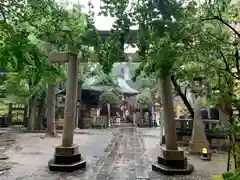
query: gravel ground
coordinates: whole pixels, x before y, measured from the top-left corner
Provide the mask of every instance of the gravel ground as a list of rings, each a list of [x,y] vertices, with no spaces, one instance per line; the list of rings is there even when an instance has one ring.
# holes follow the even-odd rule
[[[74,137],[74,142],[80,146],[80,150],[82,154],[86,159],[88,164],[86,171],[79,171],[72,173],[53,173],[48,171],[47,166],[48,160],[53,156],[54,150],[54,145],[57,145],[61,143],[61,138],[48,138],[44,139],[40,138],[45,134],[39,133],[31,133],[17,134],[16,141],[13,147],[13,140],[9,144],[5,142],[4,146],[6,146],[5,153],[9,158],[8,160],[0,160],[0,180],[79,180],[150,180],[171,180],[175,179],[182,180],[209,180],[214,175],[219,174],[226,170],[226,160],[227,156],[224,154],[214,154],[210,162],[203,161],[197,156],[188,156],[189,162],[195,166],[195,170],[190,176],[167,176],[151,171],[151,163],[153,163],[158,155],[159,151],[160,130],[151,128],[130,128],[124,127],[107,130],[79,130],[77,134]],[[12,168],[1,172],[1,169],[4,165]],[[5,134],[5,137],[11,138],[15,137],[15,133],[13,136]],[[0,139],[0,147],[3,147],[2,142]]]

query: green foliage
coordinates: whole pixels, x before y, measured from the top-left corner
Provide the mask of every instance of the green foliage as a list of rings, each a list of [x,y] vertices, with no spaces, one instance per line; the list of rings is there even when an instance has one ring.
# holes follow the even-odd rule
[[[54,48],[60,51],[65,50],[67,47],[81,50],[83,58],[90,58],[90,49],[85,46],[91,46],[96,44],[96,30],[90,17],[82,12],[80,6],[75,5],[73,9],[67,10],[63,7],[59,6],[54,0],[27,1],[27,2],[11,0],[7,2],[11,4],[11,6],[0,5],[4,19],[0,23],[0,59],[1,57],[0,67],[6,67],[9,72],[13,72],[19,75],[14,77],[13,73],[10,73],[6,82],[2,89],[7,90],[7,96],[17,96],[21,99],[22,97],[26,102],[31,96],[41,97],[41,94],[45,92],[47,83],[56,83],[60,81],[66,80],[66,65],[53,65],[49,64],[47,55],[52,48],[48,42],[54,44]],[[72,29],[71,38],[67,37],[66,33],[62,31],[63,26],[67,26]],[[27,92],[21,89],[22,85],[22,81],[27,88]]]
[[[0,86],[0,90],[3,91],[3,90],[7,90],[7,99],[17,99],[15,100],[19,102],[17,103],[26,103],[26,100],[29,96],[29,89],[25,80],[25,79],[22,78],[21,73],[20,75],[17,73],[10,73],[7,75],[7,79],[4,84]],[[14,96],[16,98],[13,98]],[[10,98],[11,96],[12,98]]]
[[[223,173],[223,176],[224,180],[238,180],[240,177],[240,172],[235,173],[229,172],[225,172],[227,173]]]
[[[111,90],[106,91],[99,96],[99,101],[100,99],[101,104],[105,105],[108,104],[113,104],[117,105],[122,104],[122,97],[120,93],[114,89],[109,89]]]
[[[222,126],[218,127],[217,127],[212,130],[215,132],[226,133],[228,131]]]
[[[22,1],[9,1],[13,6],[11,7],[7,6],[3,6],[3,11],[2,13],[5,18],[1,21],[0,32],[0,49],[1,67],[6,67],[9,72],[7,79],[3,87],[7,92],[8,100],[11,97],[17,101],[21,101],[21,99],[27,102],[28,98],[37,93],[42,92],[44,88],[44,84],[48,81],[52,81],[54,76],[59,75],[59,70],[49,65],[47,58],[45,41],[60,27],[56,25],[60,21],[58,11],[61,15],[61,11],[52,0],[47,1],[30,1],[27,3],[22,3]]]
[[[135,72],[137,76],[143,70],[148,74],[155,73],[159,76],[164,76],[169,75],[172,69],[177,62],[179,58],[189,47],[193,40],[189,35],[188,30],[190,29],[189,24],[192,17],[187,16],[190,10],[189,6],[184,7],[181,3],[183,2],[172,1],[168,1],[166,4],[159,1],[150,3],[147,1],[142,0],[137,6],[136,11],[136,21],[141,24],[139,32],[138,42],[139,52],[140,57],[144,57],[142,61],[138,71]],[[145,7],[145,11],[141,10]]]
[[[131,38],[130,36],[130,32],[131,20],[129,15],[131,14],[129,7],[130,1],[128,0],[122,0],[120,1],[116,0],[112,1],[106,0],[101,0],[102,4],[101,10],[100,14],[106,16],[110,15],[116,19],[113,25],[111,30],[111,34],[107,41],[100,43],[100,44],[96,49],[99,61],[102,66],[103,70],[106,74],[110,73],[112,68],[113,64],[118,61],[125,61],[126,59],[125,55],[124,54],[124,44]]]
[[[97,54],[98,60],[102,67],[103,72],[107,74],[109,74],[111,71],[114,63],[118,61],[121,56],[122,52],[119,47],[120,46],[119,42],[112,38],[112,37],[108,37],[110,38],[104,42],[101,43],[96,52]]]
[[[137,95],[137,102],[138,106],[142,108],[142,109],[149,108],[153,105],[153,99],[151,91],[148,87],[147,89],[144,90],[141,94]]]
[[[111,75],[112,74],[106,74],[102,73],[104,74],[99,74],[98,76],[98,80],[99,80],[97,84],[95,85],[100,84],[108,86],[116,86],[117,88],[117,84],[118,85],[116,81],[116,77]]]

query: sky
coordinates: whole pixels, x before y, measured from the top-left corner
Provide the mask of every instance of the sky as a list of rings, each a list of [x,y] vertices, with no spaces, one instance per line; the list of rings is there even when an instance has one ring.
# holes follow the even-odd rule
[[[110,17],[98,16],[96,17],[95,18],[95,26],[96,26],[98,30],[110,30],[112,26],[114,19]],[[100,11],[100,0],[92,0],[92,2],[94,6],[94,11],[97,15]],[[81,0],[80,3],[81,3],[85,6],[87,7],[87,2],[88,4],[87,0]],[[88,10],[88,8],[85,9]]]
[[[95,14],[95,25],[98,30],[110,30],[112,26],[114,19],[110,17],[108,17],[96,16],[100,11],[100,0],[91,0],[92,4],[93,4],[94,8],[93,10]],[[83,11],[86,12],[84,11],[88,12],[89,8],[88,10],[88,4],[89,0],[59,0],[62,1],[67,2],[67,1],[71,3],[71,2],[74,3],[78,3],[82,5],[83,5]],[[70,4],[69,6],[71,6]]]
[[[99,30],[110,30],[114,21],[114,18],[110,17],[98,16],[97,15],[100,11],[100,1],[102,0],[91,0],[92,3],[94,7],[93,10],[95,14],[95,27]],[[84,12],[88,12],[89,11],[88,4],[89,0],[57,0],[57,1],[75,3],[83,5],[83,10]],[[128,45],[125,45],[125,53],[135,53],[137,50],[136,46],[135,48],[134,48]],[[67,6],[71,9],[71,4]]]

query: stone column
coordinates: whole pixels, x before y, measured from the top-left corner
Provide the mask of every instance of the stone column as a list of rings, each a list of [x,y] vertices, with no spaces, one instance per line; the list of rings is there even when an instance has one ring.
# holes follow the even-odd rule
[[[170,77],[168,77],[160,81],[161,85],[160,86],[162,92],[162,96],[163,114],[165,131],[165,135],[166,149],[178,150],[177,143],[176,130],[175,125],[174,114],[173,99],[172,92],[172,88],[171,84]]]
[[[64,126],[63,131],[62,146],[65,147],[72,146],[73,144],[73,135],[75,124],[76,110],[77,96],[77,85],[76,81],[77,77],[77,72],[78,63],[76,59],[70,59],[68,63],[68,73],[67,80],[66,99],[65,103],[64,120]]]
[[[152,164],[152,170],[156,171],[160,171],[161,173],[168,174],[188,174],[192,172],[193,170],[193,166],[189,164],[188,165],[187,158],[185,155],[184,150],[179,149],[177,145],[177,138],[175,122],[174,117],[173,98],[172,93],[171,79],[170,75],[160,79],[161,96],[163,108],[164,125],[165,131],[165,142],[166,146],[160,146],[160,153],[157,159],[157,163]]]

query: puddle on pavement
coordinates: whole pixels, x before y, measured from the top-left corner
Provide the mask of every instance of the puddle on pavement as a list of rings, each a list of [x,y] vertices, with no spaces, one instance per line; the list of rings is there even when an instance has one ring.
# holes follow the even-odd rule
[[[15,139],[5,139],[4,142],[15,142]]]
[[[8,156],[4,154],[0,154],[0,160],[6,160],[10,158]]]
[[[43,153],[39,152],[23,152],[20,154],[27,155],[41,155]]]
[[[9,171],[12,167],[13,166],[19,163],[10,162],[0,161],[0,176],[3,175]]]
[[[75,134],[82,134],[93,135],[95,133],[85,132],[79,132]]]

